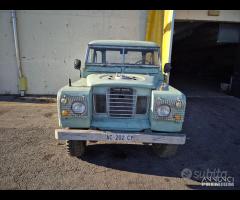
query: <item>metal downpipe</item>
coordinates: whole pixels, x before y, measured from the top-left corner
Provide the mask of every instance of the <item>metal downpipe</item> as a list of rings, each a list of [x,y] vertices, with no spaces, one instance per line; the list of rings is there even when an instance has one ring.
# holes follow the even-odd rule
[[[13,29],[14,43],[15,47],[16,59],[18,69],[19,79],[19,85],[20,95],[23,96],[24,96],[25,92],[27,89],[27,79],[24,77],[22,68],[20,58],[19,48],[19,44],[17,30],[16,13],[16,11],[14,10],[11,11],[12,21]]]

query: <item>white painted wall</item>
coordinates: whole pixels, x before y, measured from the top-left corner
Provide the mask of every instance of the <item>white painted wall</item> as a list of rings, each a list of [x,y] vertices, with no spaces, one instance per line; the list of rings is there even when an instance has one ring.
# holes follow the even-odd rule
[[[99,39],[125,39],[144,40],[145,37],[146,11],[123,11],[119,10],[113,11],[92,11],[88,10],[74,11],[51,11],[29,10],[27,11],[17,11],[17,19],[20,51],[23,70],[28,80],[28,89],[27,93],[32,94],[55,94],[60,88],[68,83],[68,77],[71,77],[73,82],[79,78],[79,71],[73,69],[73,59],[80,58],[83,62],[86,48],[89,41]],[[12,31],[11,15],[10,11],[0,11],[0,94],[8,93],[13,94],[18,92],[17,70]]]
[[[11,16],[10,12],[2,11],[0,11],[0,93],[18,93],[17,85],[18,83],[18,76],[17,65],[15,57],[14,45],[13,38],[13,33],[11,23]]]

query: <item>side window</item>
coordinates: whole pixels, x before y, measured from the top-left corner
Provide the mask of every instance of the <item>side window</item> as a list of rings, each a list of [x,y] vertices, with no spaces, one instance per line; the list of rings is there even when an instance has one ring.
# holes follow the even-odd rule
[[[98,64],[102,63],[102,52],[97,50],[94,51],[93,59],[93,63],[98,63]]]
[[[102,63],[102,52],[98,50],[91,48],[89,51],[88,60],[87,58],[87,63]]]
[[[145,56],[145,60],[146,64],[155,65],[159,66],[160,62],[159,64],[159,59],[158,52],[156,51],[148,51],[150,52],[146,52]]]
[[[151,52],[147,52],[145,55],[145,62],[148,64],[153,64],[154,63],[153,60],[153,53]]]
[[[87,63],[93,63],[93,61],[94,49],[89,49],[88,58],[87,59]]]

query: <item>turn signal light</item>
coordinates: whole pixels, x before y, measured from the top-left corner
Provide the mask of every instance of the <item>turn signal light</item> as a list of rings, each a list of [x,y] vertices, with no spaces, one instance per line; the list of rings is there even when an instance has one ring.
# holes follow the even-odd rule
[[[60,113],[62,113],[62,116],[67,116],[71,113],[68,112],[70,111],[64,110]]]
[[[181,115],[177,114],[175,114],[174,117],[176,121],[181,121],[182,117]]]

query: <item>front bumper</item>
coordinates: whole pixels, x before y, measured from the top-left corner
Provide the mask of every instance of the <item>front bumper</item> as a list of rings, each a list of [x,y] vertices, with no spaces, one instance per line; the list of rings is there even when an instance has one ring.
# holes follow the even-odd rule
[[[180,145],[185,144],[186,139],[186,135],[185,134],[175,133],[160,133],[153,132],[149,133],[141,132],[131,132],[125,133],[127,132],[107,131],[93,130],[71,129],[56,129],[55,132],[55,138],[61,140],[72,140],[93,141],[105,141],[126,142],[136,142],[151,143],[172,144],[176,144]]]

